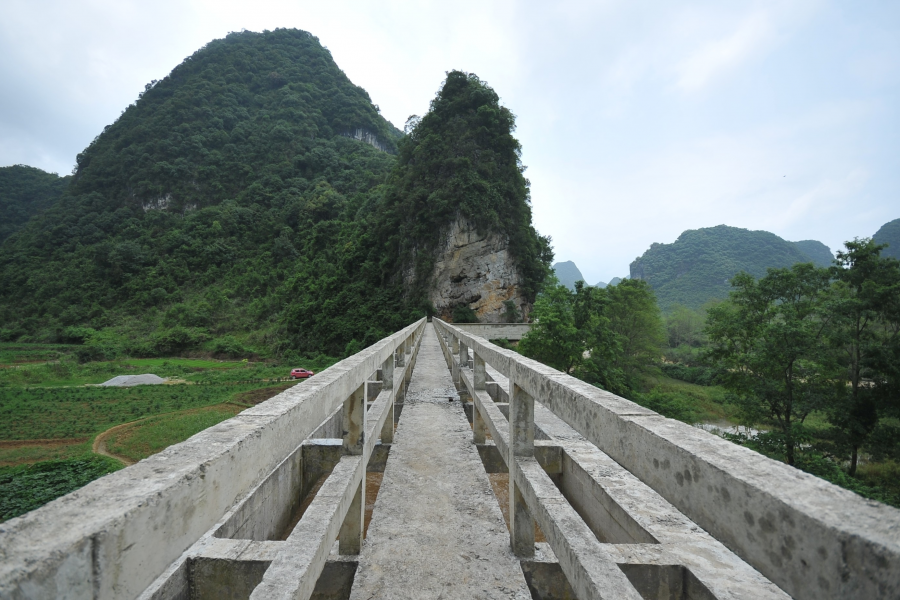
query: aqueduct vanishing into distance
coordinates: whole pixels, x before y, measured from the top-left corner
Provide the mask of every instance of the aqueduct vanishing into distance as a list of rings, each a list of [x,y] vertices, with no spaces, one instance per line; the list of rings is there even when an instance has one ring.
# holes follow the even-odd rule
[[[729,598],[867,599],[900,597],[900,511],[871,501],[701,430],[670,419],[493,344],[487,339],[520,337],[528,325],[455,326],[436,320],[416,323],[265,402],[134,465],[100,479],[37,510],[0,525],[0,598],[184,599],[433,598],[725,599]],[[366,531],[367,481],[380,480],[370,522]],[[499,504],[489,481],[506,479],[509,492]],[[507,526],[500,505],[509,503]]]

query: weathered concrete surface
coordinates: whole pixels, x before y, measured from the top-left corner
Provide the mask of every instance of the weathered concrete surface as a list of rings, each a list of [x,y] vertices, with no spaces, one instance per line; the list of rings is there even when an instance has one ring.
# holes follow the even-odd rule
[[[532,323],[468,323],[466,324],[454,324],[460,329],[472,335],[484,338],[489,340],[494,339],[521,340],[532,328]]]
[[[509,599],[526,600],[531,597],[519,564],[509,548],[509,540],[505,524],[471,437],[471,431],[463,412],[432,327],[427,326],[403,413],[397,430],[354,582],[351,599]]]
[[[510,377],[563,421],[788,593],[799,599],[900,598],[900,512],[890,507],[867,500],[820,479],[736,445],[701,430],[657,415],[649,410],[455,328],[438,322],[435,327],[446,328],[502,374]],[[502,435],[493,440],[502,450],[507,442]]]
[[[130,467],[97,480],[34,511],[0,525],[0,598],[135,598],[164,573],[234,505],[260,483],[389,358],[423,324],[424,319],[333,366],[301,386],[292,387],[281,394]]]

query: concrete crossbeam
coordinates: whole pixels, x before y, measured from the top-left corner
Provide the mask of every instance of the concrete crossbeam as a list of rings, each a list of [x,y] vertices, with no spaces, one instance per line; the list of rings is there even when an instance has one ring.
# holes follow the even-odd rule
[[[337,537],[345,516],[350,509],[363,478],[365,467],[363,456],[344,456],[316,495],[303,517],[294,529],[264,575],[263,579],[250,596],[251,600],[285,600],[308,599],[314,590],[316,582],[324,566],[333,542]]]
[[[516,457],[514,473],[516,488],[520,490],[555,554],[572,588],[581,600],[595,599],[640,600],[641,596],[598,541],[593,533],[566,500],[534,458]]]
[[[343,401],[413,335],[419,335],[425,324],[423,319],[275,397],[132,466],[102,478],[33,512],[0,524],[0,598],[136,598],[218,522],[223,515],[261,482],[342,405]]]
[[[871,502],[827,482],[688,425],[662,417],[634,403],[604,391],[435,319],[435,325],[471,348],[496,370],[509,377],[575,430],[788,593],[799,599],[838,598],[870,598],[900,596],[900,510]]]

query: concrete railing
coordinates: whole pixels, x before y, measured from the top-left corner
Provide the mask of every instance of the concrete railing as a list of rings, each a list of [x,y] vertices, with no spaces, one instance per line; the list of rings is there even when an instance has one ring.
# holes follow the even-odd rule
[[[134,465],[100,479],[41,508],[0,525],[0,598],[143,599],[225,597],[219,591],[241,589],[253,598],[309,598],[339,532],[341,554],[358,554],[362,538],[362,492],[366,467],[380,437],[385,442],[392,440],[395,402],[404,397],[425,323],[423,319],[269,400]],[[291,521],[311,477],[303,458],[317,455],[315,437],[332,437],[336,431],[340,439],[320,441],[337,449],[331,472],[295,527]],[[277,539],[287,529],[287,539]]]
[[[532,328],[532,323],[470,323],[468,324],[455,324],[456,327],[469,334],[489,340],[494,339],[505,339],[513,341],[521,340]]]
[[[658,583],[679,569],[680,598],[772,598],[790,596],[800,599],[867,599],[900,597],[900,512],[693,427],[672,420],[436,319],[434,323],[457,386],[473,398],[473,434],[477,444],[489,436],[510,473],[510,523],[512,548],[522,557],[534,550],[534,521],[540,526],[578,598],[640,598],[634,588]]]

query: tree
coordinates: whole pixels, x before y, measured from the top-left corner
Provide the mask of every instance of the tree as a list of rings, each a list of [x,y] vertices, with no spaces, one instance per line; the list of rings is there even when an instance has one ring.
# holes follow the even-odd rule
[[[482,234],[496,233],[506,237],[510,254],[515,258],[520,278],[520,290],[526,299],[533,300],[549,269],[553,258],[548,239],[539,235],[532,226],[529,187],[521,160],[521,146],[514,136],[516,118],[509,109],[500,105],[497,93],[474,74],[451,70],[424,116],[407,121],[407,135],[399,141],[397,161],[387,181],[384,204],[376,231],[388,252],[396,253],[403,266],[394,271],[415,275],[409,283],[409,295],[423,294],[427,289],[442,232],[458,217],[467,220]]]
[[[519,351],[528,356],[614,393],[625,393],[629,388],[621,363],[623,337],[612,331],[607,313],[611,303],[606,290],[587,286],[581,281],[577,282],[573,293],[553,276],[538,297],[532,314],[535,320],[532,330],[519,343]]]
[[[683,346],[695,347],[701,345],[703,341],[703,335],[704,319],[701,311],[691,309],[679,304],[674,306],[666,318],[666,325],[669,347],[676,348]]]
[[[736,394],[747,420],[751,423],[770,418],[778,427],[787,463],[793,465],[803,421],[814,410],[827,408],[833,402],[842,382],[827,341],[833,321],[825,302],[830,276],[830,271],[805,262],[786,269],[770,269],[766,276],[757,281],[752,275],[741,273],[733,278],[730,300],[709,309],[706,332],[710,340],[710,356],[726,369],[725,386]]]
[[[604,289],[609,300],[605,313],[609,321],[609,328],[616,337],[621,348],[613,365],[622,370],[627,379],[633,379],[635,375],[649,364],[659,360],[665,338],[665,332],[662,322],[661,314],[651,287],[643,280],[625,279],[615,286]]]
[[[576,326],[572,292],[551,275],[543,290],[537,297],[532,314],[534,321],[533,327],[521,340],[518,348],[521,353],[563,372],[570,373],[581,360],[585,350],[581,333]]]
[[[617,364],[622,351],[621,339],[612,331],[607,313],[609,308],[609,296],[606,290],[585,285],[583,281],[576,281],[573,299],[573,309],[576,328],[579,330],[584,350],[581,361],[577,364],[576,377],[615,393],[624,394],[629,388],[622,368]]]
[[[876,244],[871,238],[846,242],[846,251],[837,252],[836,266],[832,267],[831,274],[834,279],[831,308],[835,321],[831,343],[839,350],[841,363],[845,370],[847,385],[830,412],[829,420],[839,431],[839,441],[850,447],[849,475],[856,475],[860,447],[864,445],[879,424],[880,415],[887,408],[886,404],[896,397],[896,371],[898,358],[898,299],[900,295],[900,261],[880,255],[885,246]]]

